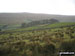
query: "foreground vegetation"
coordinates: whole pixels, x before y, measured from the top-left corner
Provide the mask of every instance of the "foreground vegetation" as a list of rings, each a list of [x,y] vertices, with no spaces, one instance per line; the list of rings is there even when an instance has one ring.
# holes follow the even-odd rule
[[[75,26],[71,26],[73,27],[64,27],[53,29],[37,30],[39,31],[34,30],[36,31],[26,32],[12,32],[12,29],[11,32],[13,33],[1,33],[0,31],[0,56],[56,56],[60,55],[58,53],[61,51],[75,51]],[[16,31],[18,31],[17,29]],[[7,32],[6,30],[5,32]]]

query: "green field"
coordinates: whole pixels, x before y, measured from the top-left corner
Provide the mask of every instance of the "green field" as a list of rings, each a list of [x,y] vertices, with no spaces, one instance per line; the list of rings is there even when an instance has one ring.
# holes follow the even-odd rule
[[[9,28],[7,31],[7,32],[11,32],[20,31],[25,31],[29,30],[40,29],[49,28],[53,28],[57,27],[58,28],[62,26],[75,25],[75,22],[64,22],[60,23],[50,24],[39,25],[30,27],[25,28],[21,28],[20,25],[14,25],[10,27]],[[14,30],[13,31],[13,29],[14,29]]]

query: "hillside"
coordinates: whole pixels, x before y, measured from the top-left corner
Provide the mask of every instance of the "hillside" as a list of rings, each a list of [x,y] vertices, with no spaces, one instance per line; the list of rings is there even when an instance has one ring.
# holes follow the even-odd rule
[[[27,28],[18,28],[16,29],[16,27],[14,26],[11,27],[11,26],[7,29],[6,32],[17,32],[18,31],[18,32],[33,31],[33,30],[42,30],[42,29],[49,29],[52,28],[53,29],[55,28],[56,29],[56,28],[60,28],[65,26],[71,26],[71,25],[75,25],[75,22],[62,22],[62,23],[54,23],[54,24],[43,24],[43,25],[33,26],[33,27],[27,27]],[[9,28],[11,28],[9,29]],[[12,29],[12,28],[14,28]],[[11,29],[11,30],[10,30]],[[14,30],[13,29],[14,29]]]
[[[0,13],[0,24],[20,24],[24,22],[28,23],[29,22],[39,20],[48,19],[52,19],[53,18],[59,20],[61,22],[75,22],[75,16],[71,16],[57,15],[46,14],[42,14],[28,13]]]
[[[57,56],[59,55],[59,51],[62,52],[66,52],[64,51],[68,52],[75,51],[75,16],[66,16],[56,15],[40,14],[23,13],[22,13],[4,13],[0,14],[0,56]],[[22,23],[23,25],[23,26],[27,25],[28,27],[22,27]],[[29,26],[28,25],[29,23]]]

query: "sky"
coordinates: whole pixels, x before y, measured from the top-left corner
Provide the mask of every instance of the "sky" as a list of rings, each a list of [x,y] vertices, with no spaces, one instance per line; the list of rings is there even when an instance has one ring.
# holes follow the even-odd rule
[[[75,0],[0,0],[0,13],[9,13],[7,12],[11,13],[12,11],[12,13],[21,12],[25,12],[36,13],[40,13],[53,14],[67,15],[75,15]]]

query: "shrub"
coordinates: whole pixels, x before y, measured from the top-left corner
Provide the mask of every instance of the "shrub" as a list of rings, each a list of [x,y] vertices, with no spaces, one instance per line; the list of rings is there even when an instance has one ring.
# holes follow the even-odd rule
[[[61,43],[60,49],[63,51],[75,51],[75,40],[68,40],[70,41],[65,41]]]

